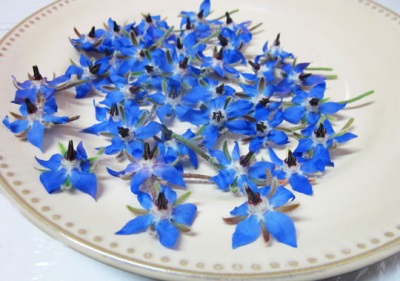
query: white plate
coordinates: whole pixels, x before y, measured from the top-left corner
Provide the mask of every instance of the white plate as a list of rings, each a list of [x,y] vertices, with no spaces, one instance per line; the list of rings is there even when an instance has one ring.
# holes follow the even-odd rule
[[[397,131],[398,109],[397,65],[400,60],[400,18],[367,1],[259,1],[213,1],[213,8],[218,15],[238,7],[242,11],[234,16],[235,20],[253,20],[264,24],[254,43],[258,48],[266,40],[272,40],[280,31],[283,48],[296,54],[300,61],[312,61],[314,65],[333,67],[340,80],[329,83],[328,95],[337,100],[342,100],[372,89],[376,91],[375,95],[360,103],[364,105],[346,111],[344,116],[354,116],[356,120],[354,131],[360,137],[341,149],[347,156],[335,159],[336,167],[328,172],[315,187],[314,197],[297,196],[302,207],[293,213],[298,234],[298,249],[275,243],[265,247],[261,240],[237,250],[230,249],[230,239],[234,227],[223,224],[220,218],[228,216],[230,210],[240,202],[210,186],[189,186],[193,191],[190,201],[198,204],[199,213],[193,226],[194,236],[182,236],[179,250],[169,250],[161,247],[157,241],[145,234],[121,237],[112,234],[133,216],[124,207],[138,203],[124,183],[108,177],[102,171],[99,198],[96,203],[86,195],[66,193],[48,196],[39,182],[34,156],[45,158],[57,151],[56,142],[83,138],[88,151],[92,151],[99,139],[77,133],[92,120],[91,99],[60,104],[60,114],[73,111],[82,115],[82,121],[51,132],[46,141],[45,155],[27,143],[20,143],[1,125],[0,162],[2,181],[5,192],[27,217],[45,231],[78,251],[104,262],[126,270],[156,278],[169,279],[195,277],[222,278],[237,278],[316,279],[335,275],[362,267],[400,251],[400,219],[398,215],[400,206],[397,202],[399,173],[396,173],[399,135]],[[12,74],[23,80],[33,64],[38,64],[42,73],[49,77],[53,71],[58,74],[64,73],[71,57],[76,59],[77,55],[68,42],[68,36],[74,37],[72,27],[87,32],[92,25],[100,26],[110,16],[119,22],[139,20],[141,12],[166,15],[172,22],[180,10],[197,9],[197,3],[185,1],[119,1],[117,5],[109,1],[64,0],[58,1],[24,21],[0,42],[1,116],[18,109],[10,102],[15,92],[10,78]]]

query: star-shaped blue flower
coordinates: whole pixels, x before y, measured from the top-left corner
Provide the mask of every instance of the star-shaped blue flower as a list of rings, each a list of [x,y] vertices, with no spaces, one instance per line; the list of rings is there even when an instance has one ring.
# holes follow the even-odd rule
[[[160,192],[156,195],[154,199],[147,193],[140,192],[137,197],[140,204],[145,210],[143,215],[136,217],[130,221],[115,234],[120,235],[127,235],[140,233],[150,228],[156,231],[160,242],[164,247],[173,248],[176,246],[180,230],[188,231],[188,227],[193,223],[197,211],[197,207],[193,204],[188,203],[182,204],[175,204],[177,200],[177,193],[167,186],[162,186]]]

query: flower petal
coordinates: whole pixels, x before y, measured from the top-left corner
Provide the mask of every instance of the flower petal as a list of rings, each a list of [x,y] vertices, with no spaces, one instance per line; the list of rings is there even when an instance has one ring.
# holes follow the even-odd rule
[[[115,233],[115,234],[120,235],[134,234],[145,231],[149,226],[153,223],[154,219],[153,215],[149,214],[141,216],[139,216],[128,222],[122,229]]]
[[[137,172],[132,176],[130,184],[131,188],[131,190],[134,194],[138,194],[141,184],[147,179],[151,177],[151,172],[147,169],[142,169]]]
[[[296,232],[293,221],[286,215],[282,213],[274,211],[269,211],[265,216],[265,224],[266,228],[275,239],[280,242],[293,247],[297,247],[296,236]]]
[[[271,206],[274,208],[280,207],[281,206],[285,204],[290,200],[293,200],[295,197],[292,192],[291,192],[282,186],[278,186],[274,194],[270,199]]]
[[[259,236],[261,232],[261,227],[260,222],[257,217],[253,216],[249,216],[248,218],[242,221],[237,225],[234,233],[232,239],[232,248],[234,249],[241,246],[254,242]]]
[[[187,203],[188,204],[183,204],[175,206],[173,209],[172,216],[173,216],[173,220],[178,223],[188,225],[190,226],[192,224],[195,217],[197,211],[197,207],[193,204]]]
[[[92,173],[83,172],[77,171],[72,171],[70,177],[72,186],[81,191],[89,195],[95,199],[96,199],[97,187],[97,181],[96,176]]]
[[[295,191],[303,193],[307,195],[311,195],[313,193],[312,186],[306,177],[297,173],[294,173],[290,176],[289,181],[289,182],[292,187]]]
[[[155,225],[155,230],[156,230],[159,236],[160,243],[164,246],[168,248],[173,248],[175,245],[177,241],[179,236],[179,231],[169,220],[165,219],[160,221]]]
[[[42,150],[42,146],[43,140],[44,131],[45,127],[44,126],[41,122],[36,122],[36,121],[32,123],[32,127],[31,128],[28,132],[26,137],[30,143]]]
[[[160,177],[167,181],[167,182],[171,184],[175,184],[180,186],[185,187],[185,183],[181,175],[174,167],[170,166],[160,166],[158,167],[154,167],[154,173],[155,175]]]
[[[54,171],[49,171],[43,172],[40,176],[40,180],[43,185],[49,194],[61,188],[62,184],[64,184],[67,178],[67,175],[64,169],[60,169],[62,170]]]

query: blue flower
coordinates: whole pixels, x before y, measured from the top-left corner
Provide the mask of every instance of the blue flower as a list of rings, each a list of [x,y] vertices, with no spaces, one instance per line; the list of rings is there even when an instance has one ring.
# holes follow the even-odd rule
[[[108,172],[113,176],[123,178],[127,178],[131,177],[130,184],[132,193],[137,194],[142,190],[142,191],[146,189],[145,183],[148,178],[153,181],[158,180],[165,180],[167,183],[185,187],[185,183],[181,175],[171,163],[167,163],[162,155],[158,155],[158,150],[156,145],[151,150],[148,143],[145,143],[143,153],[139,156],[138,152],[131,156],[128,155],[128,159],[131,161],[126,168],[118,172],[107,167]]]
[[[38,67],[35,65],[33,68],[33,75],[29,75],[29,79],[21,83],[17,82],[15,77],[13,77],[13,82],[17,89],[15,96],[14,103],[20,104],[24,103],[25,99],[33,101],[37,99],[39,93],[43,96],[46,101],[53,98],[58,86],[60,87],[62,85],[69,79],[65,76],[60,76],[50,81],[47,80],[47,78],[42,76],[39,71]]]
[[[254,161],[254,152],[250,151],[245,155],[240,156],[239,145],[236,141],[231,155],[230,156],[226,148],[227,143],[225,141],[224,146],[224,152],[216,150],[210,152],[212,156],[216,159],[221,166],[218,174],[210,179],[212,181],[216,183],[220,189],[226,191],[229,187],[233,192],[237,192],[238,187],[243,194],[244,192],[244,185],[249,183],[247,181],[262,181],[266,176],[266,169],[271,171],[275,168],[273,164],[265,161]]]
[[[267,187],[256,190],[247,187],[245,189],[248,199],[246,202],[232,210],[230,214],[235,217],[224,219],[226,223],[238,223],[232,238],[232,248],[234,249],[253,242],[262,234],[265,242],[268,243],[270,239],[270,235],[279,242],[293,247],[297,247],[296,236],[296,232],[293,221],[287,215],[280,212],[280,208],[284,210],[285,204],[295,198],[293,194],[282,186],[278,186],[273,194],[271,194],[271,189]],[[294,209],[297,205],[290,205],[293,207],[288,210]]]
[[[26,138],[30,143],[42,150],[43,150],[43,137],[45,129],[51,127],[56,124],[64,124],[75,120],[79,118],[79,116],[71,117],[71,118],[64,116],[62,117],[52,116],[57,111],[57,107],[54,96],[45,102],[43,95],[39,94],[34,104],[30,99],[26,98],[24,103],[20,107],[20,111],[22,115],[20,115],[13,113],[12,114],[17,120],[10,122],[7,115],[3,120],[3,124],[13,133],[18,137],[24,139]]]
[[[120,235],[124,235],[135,234],[143,232],[149,228],[156,231],[160,242],[164,247],[173,248],[176,246],[180,231],[189,231],[188,227],[193,223],[198,208],[193,204],[188,203],[182,204],[177,204],[177,197],[176,192],[171,189],[167,186],[162,186],[160,192],[156,195],[154,199],[147,193],[140,192],[137,197],[140,204],[145,210],[140,212],[145,214],[136,217],[128,222],[124,227],[115,234]]]
[[[279,180],[287,180],[291,186],[295,191],[303,193],[307,195],[311,195],[313,193],[312,186],[309,180],[309,177],[318,173],[324,170],[325,164],[322,160],[312,161],[310,160],[300,163],[290,150],[288,152],[288,157],[284,160],[279,159],[275,153],[270,147],[269,153],[271,160],[276,166],[275,170],[273,171],[273,175]]]
[[[90,30],[88,34],[84,34],[80,33],[77,29],[73,29],[78,37],[77,39],[70,39],[71,44],[78,50],[89,51],[95,51],[95,50],[99,51],[99,47],[102,43],[104,39],[106,36],[106,31],[103,29],[97,29],[93,26]]]
[[[294,151],[293,154],[299,157],[311,158],[315,160],[321,160],[328,166],[332,166],[334,165],[331,159],[329,150],[335,147],[337,143],[343,143],[357,137],[357,136],[352,133],[348,132],[342,132],[338,134],[334,134],[333,130],[331,128],[328,133],[328,130],[324,127],[330,128],[330,124],[328,120],[323,121],[325,122],[319,124],[319,126],[315,125],[302,131],[306,138],[300,139],[298,145]],[[318,127],[315,129],[313,128]]]
[[[63,155],[59,154],[55,154],[47,161],[36,158],[37,162],[48,170],[45,170],[40,176],[40,180],[49,194],[59,190],[69,190],[73,188],[77,189],[87,194],[96,199],[97,187],[97,180],[95,175],[91,172],[92,164],[88,158],[81,141],[77,146],[77,150],[74,149],[72,140],[68,143],[68,148]]]
[[[308,93],[304,91],[300,90],[295,91],[296,96],[292,100],[293,106],[289,107],[284,110],[284,119],[289,122],[293,124],[297,124],[304,118],[309,125],[313,125],[317,123],[321,118],[323,116],[334,114],[345,107],[346,103],[327,102],[323,100],[324,94],[326,87],[326,83],[323,83],[313,86]]]
[[[280,39],[280,35],[279,33],[273,43],[269,47],[268,45],[268,41],[264,44],[262,49],[263,53],[264,54],[256,56],[255,61],[256,64],[264,64],[270,61],[276,61],[274,60],[283,61],[288,58],[289,58],[293,59],[294,57],[292,54],[287,52],[282,49]]]

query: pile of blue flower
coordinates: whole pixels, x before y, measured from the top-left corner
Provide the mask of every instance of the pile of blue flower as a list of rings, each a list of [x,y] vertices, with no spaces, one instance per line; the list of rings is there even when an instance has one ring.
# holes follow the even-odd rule
[[[243,197],[243,204],[234,208],[223,222],[237,225],[232,237],[232,247],[236,248],[254,242],[260,235],[267,243],[271,238],[293,247],[297,246],[295,227],[291,217],[284,213],[293,210],[299,205],[293,202],[296,193],[313,194],[313,182],[324,174],[325,168],[334,166],[331,152],[335,147],[357,137],[349,131],[353,118],[340,130],[334,129],[335,115],[348,104],[372,93],[368,92],[348,101],[331,102],[325,94],[329,76],[310,72],[322,70],[311,68],[309,63],[298,63],[296,57],[282,48],[280,34],[264,45],[257,56],[249,57],[245,52],[253,37],[253,30],[259,27],[250,21],[236,23],[233,11],[212,19],[209,0],[203,0],[197,12],[181,11],[179,28],[171,26],[159,16],[144,14],[141,22],[122,25],[110,18],[104,28],[93,27],[86,35],[75,29],[77,37],[69,41],[80,54],[80,59],[68,67],[64,74],[49,80],[41,75],[36,65],[28,80],[21,83],[14,79],[17,89],[13,103],[19,105],[20,114],[12,113],[13,121],[6,116],[2,123],[19,138],[25,139],[41,150],[46,129],[78,120],[79,116],[57,116],[56,95],[72,93],[66,89],[73,89],[77,98],[91,100],[93,94],[102,95],[103,99],[94,104],[94,124],[81,132],[96,135],[108,141],[108,145],[100,148],[94,157],[88,157],[81,142],[76,148],[71,140],[66,148],[60,144],[61,153],[53,155],[48,161],[36,159],[43,168],[39,179],[49,193],[76,189],[96,198],[97,182],[94,169],[98,156],[107,158],[109,176],[130,180],[130,190],[144,209],[127,206],[136,216],[118,231],[118,235],[136,234],[146,231],[156,232],[160,242],[164,247],[175,248],[180,232],[188,232],[196,217],[197,206],[186,202],[191,191],[178,196],[191,180],[213,182],[218,190]],[[213,176],[186,172],[207,164],[215,171]],[[127,167],[119,172],[112,168],[114,160],[124,161]],[[281,159],[277,150],[287,149],[286,155]],[[269,155],[269,162],[261,155]],[[294,149],[288,150],[289,143]]]

